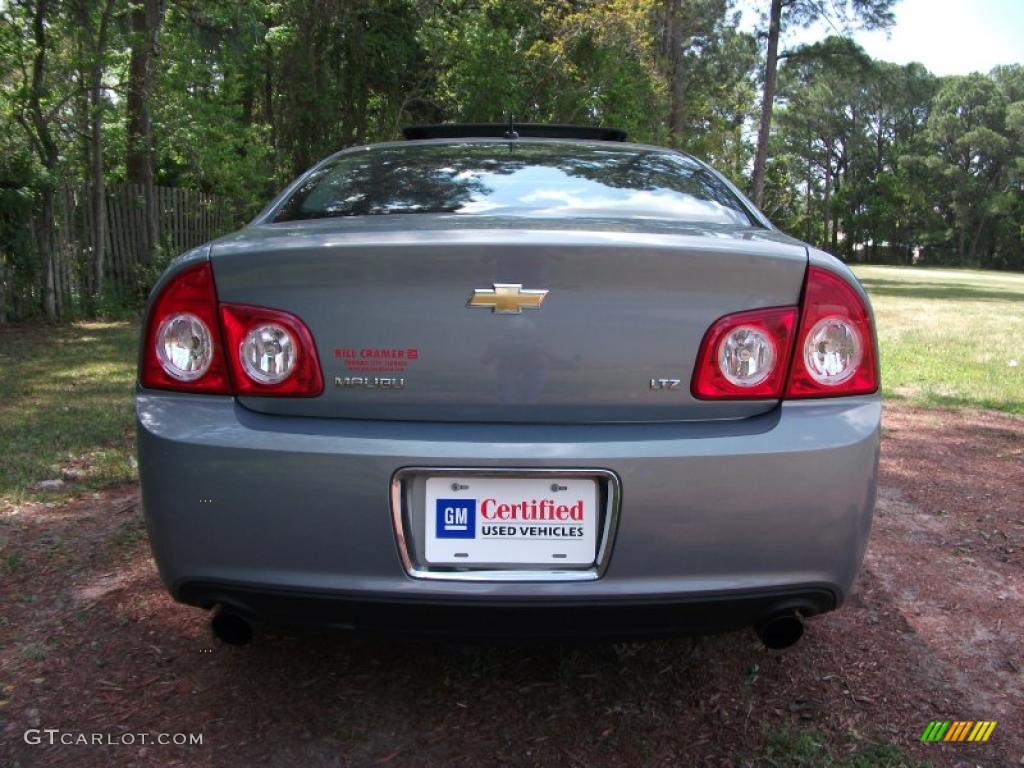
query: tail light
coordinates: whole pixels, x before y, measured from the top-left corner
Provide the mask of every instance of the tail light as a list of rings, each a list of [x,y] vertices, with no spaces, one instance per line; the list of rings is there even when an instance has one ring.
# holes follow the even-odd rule
[[[784,388],[789,359],[793,345],[792,340],[798,313],[796,307],[783,307],[743,312],[726,316],[716,321],[705,335],[698,356],[698,362],[691,388],[694,396],[703,399],[756,399],[780,397]]]
[[[807,273],[797,345],[786,394],[789,398],[826,397],[873,393],[878,389],[878,369],[869,313],[859,294],[841,277],[820,267],[810,266]]]
[[[228,373],[220,340],[216,296],[211,265],[207,262],[182,271],[165,287],[153,304],[145,336],[140,376],[141,383],[145,387],[217,394],[230,394]]]
[[[239,304],[218,304],[211,264],[207,262],[186,269],[174,276],[154,302],[148,320],[140,369],[140,381],[143,387],[213,394],[316,396],[322,392],[323,382],[314,342],[308,329],[298,317],[284,311]]]
[[[829,397],[871,393],[878,389],[877,365],[869,313],[859,294],[841,277],[825,269],[809,266],[801,306],[769,308],[731,314],[716,321],[706,333],[699,351],[690,391],[699,399],[753,399]]]
[[[267,395],[315,396],[322,392],[323,382],[312,336],[302,321],[291,313],[254,306],[225,303],[220,305],[220,314],[234,387],[236,394]]]

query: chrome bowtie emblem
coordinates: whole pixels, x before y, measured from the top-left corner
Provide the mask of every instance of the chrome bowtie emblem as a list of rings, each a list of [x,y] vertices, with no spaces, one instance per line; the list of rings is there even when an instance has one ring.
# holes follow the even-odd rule
[[[522,284],[504,284],[494,283],[492,289],[481,288],[475,290],[467,303],[467,307],[490,308],[493,313],[512,314],[520,314],[523,309],[539,309],[550,291],[542,290],[523,289]]]

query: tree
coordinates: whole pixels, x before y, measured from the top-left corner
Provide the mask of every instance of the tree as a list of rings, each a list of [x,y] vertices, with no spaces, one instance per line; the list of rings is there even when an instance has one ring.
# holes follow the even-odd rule
[[[866,258],[861,246],[869,246],[874,257],[882,244],[908,259],[913,246],[934,223],[927,200],[928,185],[905,156],[927,152],[924,132],[936,80],[919,65],[899,66],[873,61],[857,46],[845,38],[834,37],[790,54],[780,72],[778,128],[771,142],[771,153],[775,158],[766,191],[767,208],[807,239],[852,259]],[[791,188],[802,187],[802,200],[797,202]]]
[[[778,52],[780,37],[784,28],[791,26],[806,26],[823,19],[834,26],[837,20],[845,28],[855,23],[863,29],[886,28],[894,22],[891,8],[895,0],[827,0],[771,0],[768,19],[767,42],[760,118],[751,185],[753,201],[760,206],[763,198],[765,171],[777,82],[777,71],[779,60],[787,55]]]
[[[149,103],[154,85],[154,66],[159,53],[158,39],[166,8],[166,0],[139,0],[131,6],[131,47],[126,104],[127,119],[126,176],[128,182],[140,185],[143,191],[145,229],[138,246],[143,266],[154,263],[158,242],[158,213],[155,193],[154,170],[154,149],[151,117]]]
[[[994,77],[978,74],[946,78],[935,97],[927,128],[927,135],[933,150],[924,161],[927,168],[933,173],[954,241],[958,263],[987,266],[992,253],[983,253],[982,248],[994,218],[1013,208],[1012,197],[1021,190],[1018,171],[1020,159],[1019,135],[1015,127],[1015,119],[1024,101],[1007,101],[1017,96],[1018,68],[1005,69]]]
[[[683,140],[686,126],[687,66],[687,53],[706,47],[721,34],[720,24],[724,19],[727,8],[726,0],[665,0],[663,11],[664,15],[661,47],[661,51],[666,60],[666,74],[669,84],[670,99],[668,125],[670,143],[678,147]]]
[[[234,203],[239,220],[252,215],[294,173],[286,144],[276,156],[270,139],[273,128],[266,121],[276,86],[264,87],[266,40],[274,34],[266,6],[253,0],[215,0],[202,3],[168,3],[160,31],[160,66],[156,68],[149,107],[153,127],[155,164],[154,179],[158,185],[186,187],[220,195]],[[299,79],[281,86],[307,94],[311,85]],[[337,98],[332,94],[324,94],[324,100]]]
[[[741,131],[750,116],[752,99],[751,81],[757,55],[756,42],[753,36],[736,31],[738,16],[727,0],[665,0],[661,25],[661,53],[670,96],[668,123],[670,144],[701,155],[735,176],[743,175],[749,156]]]
[[[395,110],[404,101],[406,84],[415,80],[417,18],[411,4],[397,0],[353,0],[318,4],[295,0],[282,4],[282,17],[269,34],[274,51],[274,68],[278,78],[287,85],[276,92],[275,131],[279,149],[290,163],[289,172],[296,175],[330,152],[367,141],[370,136],[387,135],[396,129]]]
[[[106,96],[103,82],[107,64],[108,44],[116,0],[103,0],[97,9],[92,0],[72,0],[71,13],[76,30],[81,37],[82,59],[80,65],[82,80],[87,90],[88,120],[88,183],[90,192],[91,236],[92,253],[90,294],[94,302],[102,296],[106,266],[107,224],[106,192],[103,137]]]
[[[18,69],[20,76],[14,89],[12,109],[14,119],[21,127],[42,169],[37,185],[38,207],[36,222],[36,248],[42,267],[42,306],[45,317],[52,322],[58,319],[56,296],[53,231],[54,213],[54,189],[59,173],[60,153],[55,132],[60,104],[51,105],[51,51],[49,29],[52,8],[49,0],[24,0],[12,4],[3,17],[5,32],[9,38],[7,47],[19,58]]]

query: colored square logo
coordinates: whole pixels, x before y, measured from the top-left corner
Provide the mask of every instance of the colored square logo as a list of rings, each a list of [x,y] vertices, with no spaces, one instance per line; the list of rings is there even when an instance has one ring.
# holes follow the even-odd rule
[[[476,521],[476,507],[477,503],[475,499],[448,499],[438,498],[436,502],[436,538],[461,539],[475,539]]]

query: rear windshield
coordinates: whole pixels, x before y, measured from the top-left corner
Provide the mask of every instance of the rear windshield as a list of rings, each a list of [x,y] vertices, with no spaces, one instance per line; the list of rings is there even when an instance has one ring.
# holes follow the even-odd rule
[[[450,143],[377,148],[340,155],[309,176],[277,211],[274,222],[345,216],[427,213],[578,217],[649,218],[745,226],[755,224],[738,198],[718,176],[690,158],[669,152],[611,146],[519,141]]]

